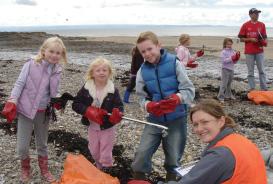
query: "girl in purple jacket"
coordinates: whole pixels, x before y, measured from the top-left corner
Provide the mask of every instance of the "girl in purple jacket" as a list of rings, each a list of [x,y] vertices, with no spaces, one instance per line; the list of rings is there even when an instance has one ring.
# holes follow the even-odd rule
[[[51,173],[48,170],[48,160],[47,145],[48,135],[49,119],[46,113],[46,110],[51,98],[56,96],[59,90],[59,85],[62,68],[60,63],[67,63],[66,49],[61,39],[57,37],[52,37],[45,40],[40,48],[39,52],[35,58],[27,61],[24,65],[11,93],[10,97],[6,103],[2,113],[6,117],[9,122],[13,122],[17,113],[18,119],[17,144],[17,152],[21,162],[21,174],[20,181],[24,183],[29,181],[30,177],[30,163],[29,150],[33,128],[34,130],[36,147],[38,154],[38,160],[41,173],[43,179],[49,182],[53,182],[55,180]]]
[[[232,46],[233,42],[231,38],[225,38],[223,42],[223,49],[221,53],[222,71],[221,84],[220,89],[218,94],[218,98],[221,103],[224,103],[225,98],[226,99],[230,99],[234,100],[235,98],[231,90],[231,84],[233,79],[234,69],[234,64],[236,64],[240,57],[240,52],[238,51],[237,53],[236,51],[232,49]]]

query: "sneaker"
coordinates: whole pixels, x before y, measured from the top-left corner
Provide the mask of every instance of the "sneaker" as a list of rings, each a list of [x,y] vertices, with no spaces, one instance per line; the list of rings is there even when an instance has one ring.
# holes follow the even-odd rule
[[[224,104],[224,99],[219,99],[219,102],[222,104]]]

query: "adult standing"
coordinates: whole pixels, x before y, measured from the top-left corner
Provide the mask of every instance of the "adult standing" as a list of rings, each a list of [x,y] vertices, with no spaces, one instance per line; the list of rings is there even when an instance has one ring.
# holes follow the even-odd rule
[[[258,21],[259,15],[262,11],[255,9],[257,8],[251,8],[249,11],[250,20],[244,23],[241,28],[238,37],[239,37],[241,42],[245,42],[245,50],[246,62],[248,70],[248,78],[249,90],[254,90],[255,88],[254,71],[255,62],[256,64],[259,72],[260,88],[262,90],[267,90],[266,79],[265,69],[264,64],[264,52],[263,47],[267,47],[267,37],[265,25],[263,22]]]

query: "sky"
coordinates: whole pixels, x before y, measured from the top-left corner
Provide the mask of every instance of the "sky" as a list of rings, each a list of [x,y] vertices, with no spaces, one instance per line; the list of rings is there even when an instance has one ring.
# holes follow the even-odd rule
[[[110,24],[136,24],[159,25],[214,25],[239,26],[249,19],[248,13],[249,9],[254,7],[262,11],[259,20],[265,23],[267,27],[273,27],[273,0],[186,0],[0,0],[0,26],[38,26],[61,25],[75,25]]]

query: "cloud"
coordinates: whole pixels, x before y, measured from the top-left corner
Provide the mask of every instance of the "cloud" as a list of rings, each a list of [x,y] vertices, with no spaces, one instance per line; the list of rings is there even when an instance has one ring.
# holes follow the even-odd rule
[[[37,4],[35,0],[16,0],[16,4],[25,5],[36,6]]]

